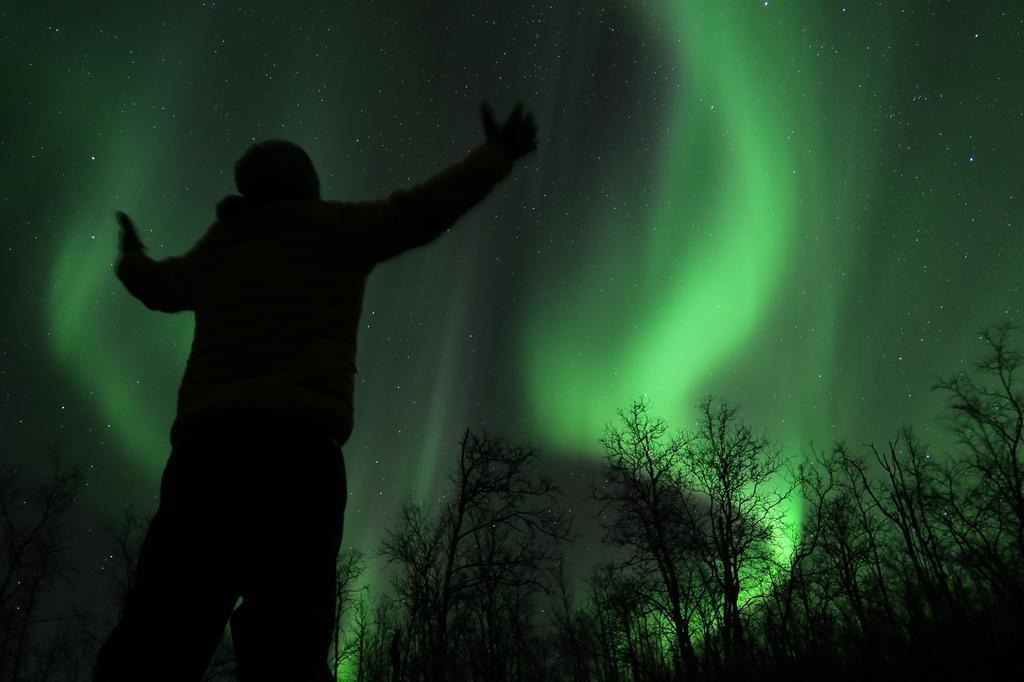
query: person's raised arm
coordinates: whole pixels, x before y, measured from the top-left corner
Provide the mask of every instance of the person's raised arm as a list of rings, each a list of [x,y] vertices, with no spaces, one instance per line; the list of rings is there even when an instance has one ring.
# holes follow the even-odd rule
[[[454,224],[461,216],[487,196],[496,185],[509,174],[515,161],[537,148],[537,128],[531,113],[524,114],[523,105],[519,103],[504,124],[497,125],[489,104],[485,102],[480,107],[486,138],[485,142],[472,150],[466,157],[419,185],[396,191],[384,200],[353,203],[325,202],[344,211],[345,220],[359,223],[357,241],[372,261],[377,262],[391,258],[407,250],[430,242]],[[339,229],[354,229],[353,224]]]
[[[193,301],[186,277],[184,257],[172,257],[157,262],[145,254],[145,249],[130,218],[122,212],[117,212],[116,217],[121,227],[120,242],[120,256],[115,267],[116,275],[132,295],[152,310],[171,312],[194,309]]]

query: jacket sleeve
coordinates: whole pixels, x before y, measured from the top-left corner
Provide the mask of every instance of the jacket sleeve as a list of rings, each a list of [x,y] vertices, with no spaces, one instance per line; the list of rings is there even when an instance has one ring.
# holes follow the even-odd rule
[[[186,256],[172,257],[160,261],[152,260],[141,248],[125,252],[119,259],[116,265],[116,275],[131,294],[150,309],[171,313],[186,310],[194,310],[194,303],[187,270]]]
[[[345,223],[336,228],[354,238],[358,246],[374,262],[384,261],[413,248],[430,242],[450,227],[466,212],[485,198],[497,184],[511,172],[513,160],[499,144],[484,143],[474,149],[462,160],[450,166],[421,184],[394,192],[388,198],[376,201],[350,203],[326,201],[333,222]]]

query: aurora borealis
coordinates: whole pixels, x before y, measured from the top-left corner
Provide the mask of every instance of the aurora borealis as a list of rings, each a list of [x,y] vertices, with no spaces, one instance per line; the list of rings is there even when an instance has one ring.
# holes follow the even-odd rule
[[[3,433],[16,460],[31,462],[52,442],[92,468],[90,508],[100,515],[131,501],[153,504],[192,330],[192,316],[153,314],[122,290],[114,275],[117,209],[132,215],[153,258],[183,253],[212,222],[215,202],[232,191],[231,165],[251,141],[283,136],[304,146],[316,164],[328,199],[374,199],[431,176],[484,139],[476,108],[486,98],[503,117],[519,99],[535,113],[540,146],[489,199],[434,243],[379,267],[369,281],[359,344],[355,432],[344,448],[351,492],[344,545],[372,549],[403,499],[432,500],[443,489],[444,463],[463,428],[484,428],[538,445],[552,471],[586,477],[597,471],[601,427],[635,396],[646,393],[671,425],[687,425],[702,394],[725,395],[791,453],[841,437],[857,443],[891,439],[902,422],[931,426],[940,402],[927,391],[933,379],[977,357],[979,327],[1020,317],[1020,159],[1024,153],[1024,8],[1017,2],[573,1],[546,4],[495,2],[244,3],[19,3],[0,12],[6,104],[0,116],[0,199],[4,208]],[[925,438],[941,444],[942,431],[925,429]]]

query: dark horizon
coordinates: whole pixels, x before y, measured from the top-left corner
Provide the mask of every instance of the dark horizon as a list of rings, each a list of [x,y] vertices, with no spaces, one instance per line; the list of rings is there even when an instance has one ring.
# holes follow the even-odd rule
[[[622,409],[602,437],[603,465],[588,481],[588,509],[543,472],[544,452],[496,433],[465,430],[445,459],[448,494],[435,504],[403,503],[403,514],[385,528],[381,544],[369,550],[347,547],[338,555],[335,632],[330,661],[341,679],[399,680],[520,678],[581,680],[654,679],[862,679],[865,675],[987,680],[1013,662],[1024,603],[1024,510],[1016,503],[1024,470],[1014,454],[1019,447],[1024,411],[1020,331],[1006,325],[984,331],[986,351],[967,372],[953,372],[934,384],[948,406],[939,426],[956,435],[958,447],[937,449],[924,435],[930,426],[907,424],[893,441],[850,446],[846,438],[806,454],[802,466],[726,398],[707,396],[697,408],[701,427],[675,427],[642,397]],[[13,638],[0,638],[0,679],[11,679],[10,661],[32,670],[44,660],[83,664],[95,654],[95,635],[108,629],[127,592],[149,518],[128,507],[97,536],[82,538],[74,523],[88,474],[51,453],[49,479],[32,479],[5,466],[0,472],[0,508],[6,521],[3,547],[12,548],[17,587],[1,594],[0,611]],[[236,680],[230,632],[226,630],[204,680]],[[89,567],[74,550],[83,539],[111,552],[103,567],[103,583],[90,584]],[[681,606],[686,648],[675,647],[670,604]],[[801,507],[797,529],[785,507],[795,502]],[[34,656],[19,644],[25,638],[43,649]],[[453,545],[450,538],[461,527],[473,528]],[[483,660],[472,654],[479,646],[490,652]],[[8,609],[28,603],[27,613]],[[44,560],[43,546],[57,552]],[[793,545],[777,542],[792,533]],[[729,616],[729,593],[737,610]]]

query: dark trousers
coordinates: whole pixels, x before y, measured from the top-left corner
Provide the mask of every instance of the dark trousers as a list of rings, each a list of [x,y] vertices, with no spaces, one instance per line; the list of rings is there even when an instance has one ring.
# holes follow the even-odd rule
[[[175,443],[161,480],[159,506],[142,545],[135,579],[120,621],[100,651],[94,681],[199,681],[229,621],[241,681],[334,681],[327,663],[334,623],[336,557],[341,543],[347,487],[342,451],[330,434],[304,422],[265,415],[240,415],[190,428]]]

